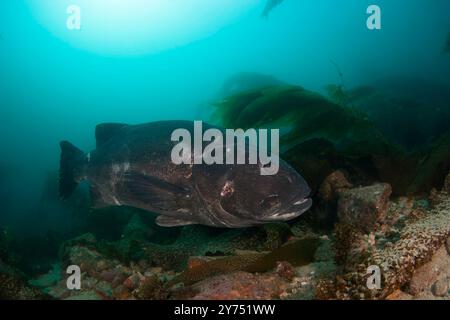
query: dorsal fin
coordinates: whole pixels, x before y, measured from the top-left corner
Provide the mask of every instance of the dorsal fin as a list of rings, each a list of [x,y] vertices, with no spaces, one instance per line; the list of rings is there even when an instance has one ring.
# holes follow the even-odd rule
[[[125,124],[117,123],[104,123],[96,126],[95,132],[96,142],[97,147],[98,147],[105,143],[109,140],[121,129],[129,125]]]

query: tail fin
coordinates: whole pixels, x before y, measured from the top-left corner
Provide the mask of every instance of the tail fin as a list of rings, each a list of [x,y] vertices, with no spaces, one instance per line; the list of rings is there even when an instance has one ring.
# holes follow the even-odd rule
[[[77,186],[81,179],[82,175],[83,168],[85,163],[85,157],[84,153],[69,142],[65,141],[60,142],[61,154],[60,162],[59,183],[59,194],[61,198],[65,200],[65,199],[69,198]]]

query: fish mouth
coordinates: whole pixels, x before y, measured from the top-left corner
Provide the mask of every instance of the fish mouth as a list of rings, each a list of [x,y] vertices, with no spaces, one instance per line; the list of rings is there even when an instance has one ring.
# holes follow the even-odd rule
[[[311,207],[313,202],[311,198],[305,197],[301,197],[297,198],[289,205],[276,211],[276,212],[262,218],[262,221],[287,221],[296,218],[302,214],[306,211]]]

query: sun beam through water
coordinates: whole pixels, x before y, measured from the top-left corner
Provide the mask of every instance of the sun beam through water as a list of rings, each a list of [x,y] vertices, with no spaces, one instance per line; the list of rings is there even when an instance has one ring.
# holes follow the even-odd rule
[[[61,0],[57,1],[47,0],[27,0],[32,11],[38,22],[59,38],[78,48],[103,54],[125,55],[132,54],[146,54],[164,50],[183,45],[207,37],[243,15],[260,3],[260,0],[229,0],[225,1],[197,0]],[[81,9],[81,30],[67,30],[66,23],[69,16],[66,9],[73,4]]]

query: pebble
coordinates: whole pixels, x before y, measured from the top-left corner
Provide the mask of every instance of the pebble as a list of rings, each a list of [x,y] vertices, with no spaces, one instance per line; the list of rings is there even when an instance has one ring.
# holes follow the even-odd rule
[[[160,267],[152,267],[151,269],[150,267],[150,272],[152,273],[159,274],[163,272],[163,269]]]
[[[137,288],[139,283],[139,276],[134,274],[129,277],[123,282],[123,286],[128,289],[133,290]]]
[[[447,278],[444,278],[437,281],[436,281],[432,287],[432,292],[435,296],[439,297],[443,297],[447,295],[448,294],[449,286],[448,282],[449,282]]]
[[[103,260],[102,260],[98,262],[96,268],[97,266],[97,270],[100,272],[107,270],[109,266],[108,265],[107,261]]]

